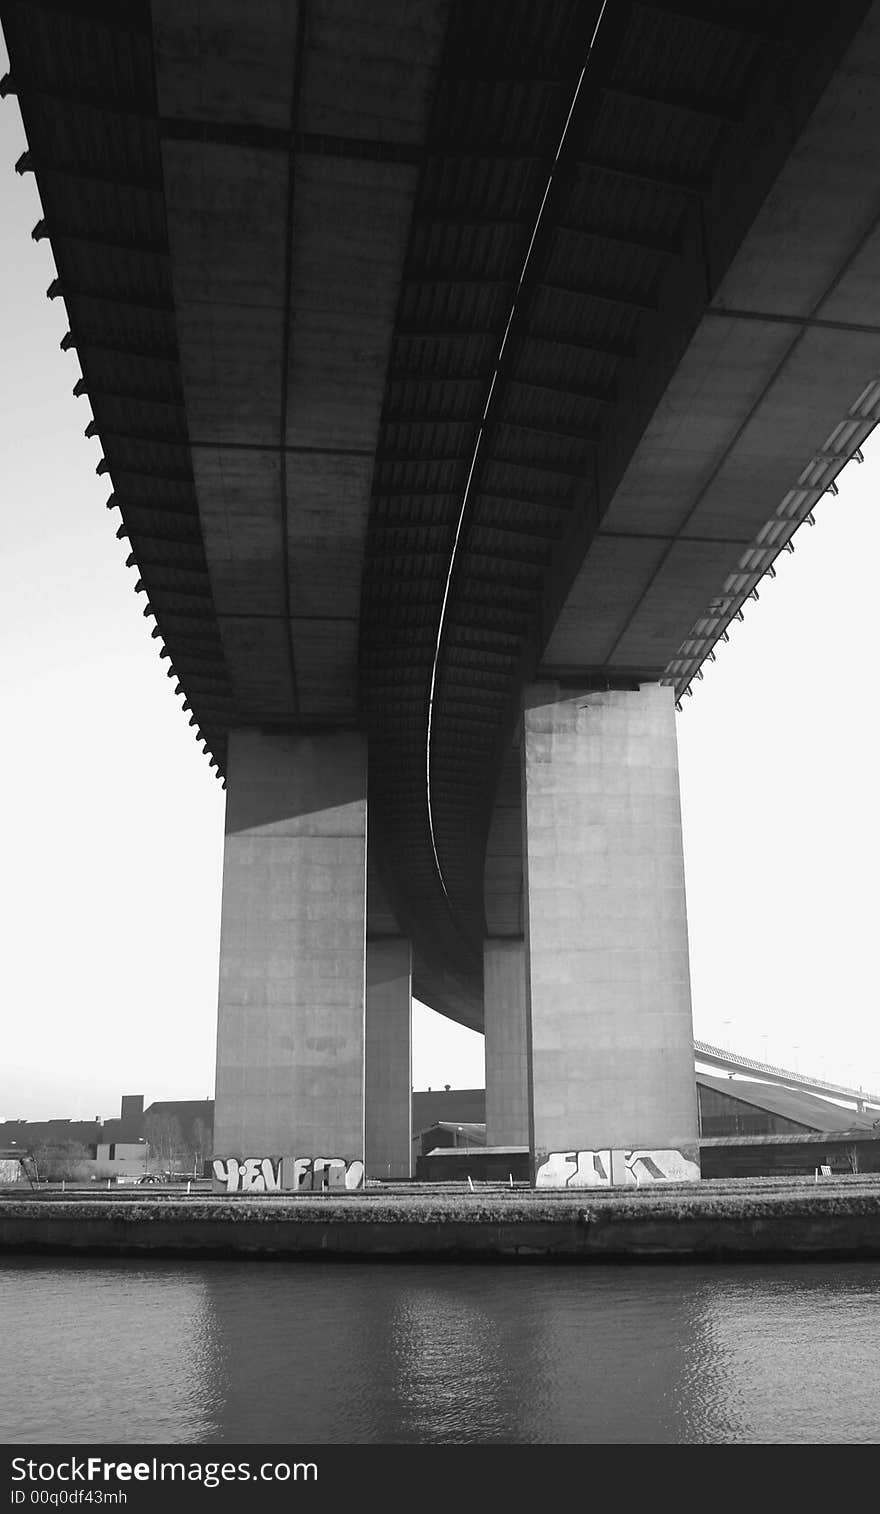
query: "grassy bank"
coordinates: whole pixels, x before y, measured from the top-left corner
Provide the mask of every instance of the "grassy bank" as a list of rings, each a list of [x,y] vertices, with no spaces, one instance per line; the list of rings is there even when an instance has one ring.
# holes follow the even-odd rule
[[[414,1224],[504,1224],[622,1221],[705,1218],[746,1220],[759,1217],[845,1214],[880,1217],[880,1183],[854,1182],[821,1187],[805,1181],[801,1186],[763,1187],[743,1180],[720,1191],[687,1183],[654,1190],[598,1192],[471,1190],[436,1193],[367,1193],[331,1195],[153,1195],[134,1198],[129,1195],[0,1195],[0,1218],[98,1220],[142,1226],[158,1222],[189,1224],[200,1221],[229,1225],[281,1223],[357,1225]]]
[[[880,1256],[880,1179],[855,1177],[824,1180],[766,1180],[657,1186],[637,1191],[538,1191],[497,1188],[408,1191],[404,1188],[332,1195],[271,1195],[254,1197],[201,1194],[54,1194],[0,1194],[0,1251],[69,1253],[377,1258],[404,1257],[494,1259],[535,1257],[589,1260],[795,1256]]]

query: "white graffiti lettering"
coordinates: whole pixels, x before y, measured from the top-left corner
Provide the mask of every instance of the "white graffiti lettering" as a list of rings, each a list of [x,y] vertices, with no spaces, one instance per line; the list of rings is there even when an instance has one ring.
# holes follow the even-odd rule
[[[677,1149],[627,1151],[622,1154],[626,1176],[622,1181],[639,1186],[641,1181],[691,1181],[700,1179],[700,1165]]]
[[[281,1158],[249,1158],[241,1160],[230,1158],[215,1158],[212,1163],[214,1186],[230,1193],[263,1193],[280,1191],[283,1185],[283,1162]]]
[[[575,1151],[550,1153],[546,1161],[539,1168],[536,1175],[536,1187],[563,1187],[582,1188],[611,1186],[611,1151]]]
[[[347,1162],[342,1158],[302,1157],[293,1160],[293,1179],[290,1186],[295,1191],[313,1191],[322,1192],[354,1190],[364,1186],[364,1163],[358,1160]]]
[[[359,1160],[348,1161],[337,1157],[303,1157],[291,1158],[269,1157],[214,1157],[212,1164],[214,1190],[229,1193],[261,1194],[285,1191],[300,1192],[335,1192],[356,1190],[364,1186],[364,1163]]]
[[[581,1151],[551,1152],[536,1171],[535,1187],[564,1187],[573,1189],[618,1186],[639,1186],[643,1182],[700,1180],[699,1162],[680,1149],[603,1149]]]

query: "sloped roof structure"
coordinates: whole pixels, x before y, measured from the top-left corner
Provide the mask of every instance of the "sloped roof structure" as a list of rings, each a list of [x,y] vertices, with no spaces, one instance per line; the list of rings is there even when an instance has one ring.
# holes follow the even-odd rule
[[[733,1099],[803,1125],[806,1129],[830,1132],[873,1129],[874,1120],[870,1114],[863,1114],[799,1090],[737,1078],[721,1078],[698,1072],[696,1076],[697,1086],[711,1089]]]

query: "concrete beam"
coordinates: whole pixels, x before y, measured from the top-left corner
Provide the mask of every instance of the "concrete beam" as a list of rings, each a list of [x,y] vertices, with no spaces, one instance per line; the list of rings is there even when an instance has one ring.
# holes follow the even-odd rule
[[[412,1088],[411,1026],[412,1018],[412,955],[409,941],[401,937],[370,940],[367,947],[366,996],[365,1141],[367,1176],[385,1180],[406,1179],[412,1176],[411,1092]]]
[[[486,1146],[523,1146],[529,1143],[528,1086],[525,961],[525,947],[522,939],[488,940],[484,944],[484,1007],[486,1086]]]

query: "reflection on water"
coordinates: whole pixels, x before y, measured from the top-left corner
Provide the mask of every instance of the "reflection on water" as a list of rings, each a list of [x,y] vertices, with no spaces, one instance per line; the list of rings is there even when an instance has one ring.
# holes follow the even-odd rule
[[[880,1437],[880,1263],[778,1264],[774,1266],[470,1266],[4,1259],[0,1263],[5,1365],[0,1375],[0,1442],[394,1443],[876,1442]]]
[[[0,1262],[3,1370],[0,1374],[0,1442],[119,1440],[194,1441],[209,1439],[217,1418],[213,1379],[213,1306],[199,1269],[76,1260],[57,1262],[3,1258]]]

